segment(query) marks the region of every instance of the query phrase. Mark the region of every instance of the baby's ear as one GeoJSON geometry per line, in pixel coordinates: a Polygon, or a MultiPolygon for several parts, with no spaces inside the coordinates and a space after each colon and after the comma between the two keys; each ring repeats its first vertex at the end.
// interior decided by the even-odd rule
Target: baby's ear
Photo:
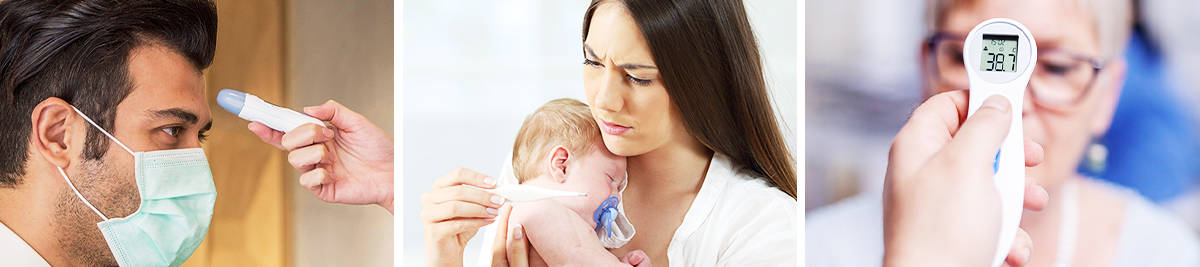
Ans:
{"type": "Polygon", "coordinates": [[[549,173],[551,178],[556,182],[560,183],[564,183],[565,181],[567,169],[567,161],[569,160],[570,154],[566,148],[562,146],[557,146],[551,151],[547,171],[549,173]]]}

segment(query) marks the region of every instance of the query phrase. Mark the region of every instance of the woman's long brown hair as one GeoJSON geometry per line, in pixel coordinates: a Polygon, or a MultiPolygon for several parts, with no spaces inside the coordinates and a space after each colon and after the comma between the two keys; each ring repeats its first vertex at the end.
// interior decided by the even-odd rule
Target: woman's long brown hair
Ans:
{"type": "MultiPolygon", "coordinates": [[[[710,149],[726,155],[736,164],[766,179],[771,184],[794,198],[797,196],[796,177],[793,161],[781,133],[768,97],[758,48],[741,0],[617,0],[627,8],[646,40],[671,100],[681,112],[688,132],[710,149]]],[[[607,0],[593,0],[584,16],[583,37],[586,41],[591,20],[598,5],[607,0]]]]}

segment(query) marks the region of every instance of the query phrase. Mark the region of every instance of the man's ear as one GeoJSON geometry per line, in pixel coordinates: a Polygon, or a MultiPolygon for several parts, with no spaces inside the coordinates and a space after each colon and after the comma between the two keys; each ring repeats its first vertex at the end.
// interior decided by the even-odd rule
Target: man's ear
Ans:
{"type": "Polygon", "coordinates": [[[1111,125],[1112,119],[1114,115],[1125,80],[1126,72],[1126,64],[1123,58],[1116,58],[1107,65],[1098,75],[1093,90],[1099,90],[1098,101],[1097,106],[1089,122],[1092,136],[1099,136],[1105,134],[1111,125]]]}
{"type": "Polygon", "coordinates": [[[69,130],[70,123],[74,120],[74,112],[71,105],[59,98],[52,97],[44,100],[34,107],[30,114],[31,128],[30,148],[48,162],[65,169],[71,161],[71,154],[68,149],[72,136],[69,130]]]}
{"type": "Polygon", "coordinates": [[[561,183],[565,182],[567,167],[567,162],[570,157],[570,153],[564,146],[556,146],[551,152],[549,156],[547,173],[549,173],[552,179],[556,182],[561,183]]]}

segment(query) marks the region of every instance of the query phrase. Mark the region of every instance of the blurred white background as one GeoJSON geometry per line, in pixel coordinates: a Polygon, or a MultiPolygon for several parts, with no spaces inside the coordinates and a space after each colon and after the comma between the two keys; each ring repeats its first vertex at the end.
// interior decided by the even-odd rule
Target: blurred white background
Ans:
{"type": "MultiPolygon", "coordinates": [[[[408,266],[424,266],[423,226],[420,219],[420,196],[431,187],[432,181],[456,167],[463,167],[489,174],[497,174],[524,117],[548,100],[564,97],[584,99],[581,76],[581,21],[589,1],[514,0],[510,1],[406,1],[403,13],[403,81],[404,163],[402,204],[404,264],[408,266]]],[[[745,5],[762,52],[769,89],[790,147],[795,149],[797,79],[794,74],[796,70],[796,2],[791,0],[746,0],[745,5]]],[[[478,235],[467,248],[466,263],[475,263],[478,235]]]]}

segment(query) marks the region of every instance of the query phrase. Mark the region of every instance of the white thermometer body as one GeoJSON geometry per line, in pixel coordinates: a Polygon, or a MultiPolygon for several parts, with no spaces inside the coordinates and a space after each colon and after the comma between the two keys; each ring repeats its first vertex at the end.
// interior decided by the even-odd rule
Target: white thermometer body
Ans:
{"type": "Polygon", "coordinates": [[[549,198],[566,197],[587,197],[587,192],[580,192],[564,191],[551,189],[528,185],[517,184],[499,185],[494,189],[486,189],[468,185],[462,185],[467,187],[499,195],[508,200],[514,202],[524,202],[535,201],[549,198]]]}
{"type": "Polygon", "coordinates": [[[980,107],[983,101],[993,95],[1003,96],[1010,102],[1012,119],[1007,135],[1003,141],[994,163],[994,182],[1001,199],[1001,227],[997,246],[992,266],[1000,266],[1004,261],[1014,240],[1023,209],[1023,196],[1025,184],[1022,117],[1023,97],[1037,60],[1037,48],[1033,37],[1026,27],[1014,20],[1003,18],[995,18],[984,21],[971,30],[964,42],[963,51],[963,59],[969,80],[969,99],[968,116],[972,116],[980,107]]]}
{"type": "Polygon", "coordinates": [[[270,128],[286,133],[304,124],[311,123],[324,126],[323,122],[310,116],[285,108],[276,106],[265,101],[252,94],[246,93],[231,89],[222,89],[218,94],[217,101],[218,105],[230,112],[244,119],[262,123],[270,128]]]}

